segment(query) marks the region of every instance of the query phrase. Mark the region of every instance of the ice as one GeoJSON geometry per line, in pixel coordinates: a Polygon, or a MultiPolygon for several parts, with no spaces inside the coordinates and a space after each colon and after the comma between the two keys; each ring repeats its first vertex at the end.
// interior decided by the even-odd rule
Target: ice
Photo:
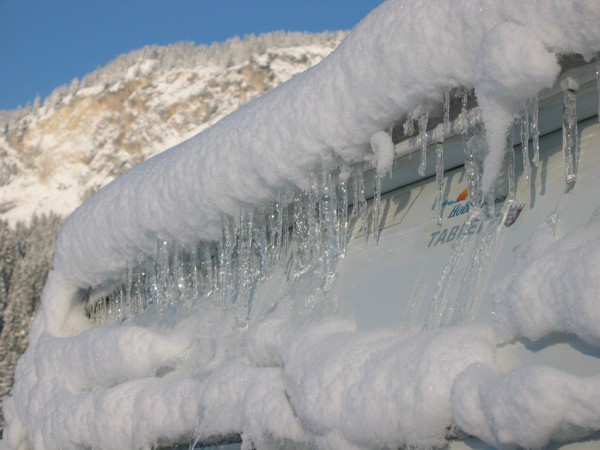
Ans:
{"type": "Polygon", "coordinates": [[[403,126],[403,131],[406,137],[407,136],[411,136],[413,135],[415,131],[414,124],[414,120],[412,117],[408,117],[404,123],[403,126]]]}
{"type": "Polygon", "coordinates": [[[451,132],[450,113],[450,91],[445,91],[443,95],[443,131],[445,136],[449,136],[451,132]]]}
{"type": "Polygon", "coordinates": [[[514,147],[514,126],[510,131],[507,136],[506,142],[505,163],[507,173],[508,183],[508,194],[507,196],[509,200],[514,200],[516,197],[516,169],[515,165],[516,163],[514,147]]]}
{"type": "Polygon", "coordinates": [[[568,190],[572,189],[577,179],[577,172],[579,161],[579,138],[577,122],[576,95],[579,87],[578,82],[571,78],[563,80],[562,84],[564,88],[563,115],[563,144],[564,172],[566,188],[568,190]]]}
{"type": "Polygon", "coordinates": [[[418,174],[424,177],[426,168],[427,148],[428,143],[427,126],[429,115],[428,113],[424,113],[420,115],[418,120],[419,140],[421,151],[420,164],[418,170],[418,174]]]}
{"type": "MultiPolygon", "coordinates": [[[[483,200],[480,184],[482,170],[481,166],[487,150],[487,143],[485,139],[485,131],[482,124],[479,119],[479,113],[477,109],[472,110],[470,115],[465,108],[461,115],[461,136],[463,141],[465,160],[465,168],[469,201],[471,205],[479,205],[483,200]],[[469,128],[470,122],[473,125],[469,128]]],[[[463,99],[463,106],[466,105],[466,93],[463,99]]]]}
{"type": "Polygon", "coordinates": [[[436,144],[435,154],[436,152],[436,171],[437,193],[435,207],[435,213],[438,226],[442,226],[442,205],[444,193],[444,163],[443,148],[446,124],[438,125],[434,131],[434,136],[436,144]]]}
{"type": "Polygon", "coordinates": [[[600,60],[596,62],[596,79],[598,98],[598,120],[600,123],[600,60]]]}
{"type": "Polygon", "coordinates": [[[523,110],[520,115],[521,139],[521,144],[523,163],[523,178],[525,185],[529,185],[530,180],[531,176],[531,167],[529,153],[529,129],[530,131],[529,116],[526,104],[523,110]]]}
{"type": "Polygon", "coordinates": [[[536,167],[539,164],[540,156],[540,147],[539,140],[540,136],[539,127],[539,110],[538,97],[536,96],[531,99],[531,118],[530,122],[531,130],[533,151],[534,153],[532,161],[536,167]]]}
{"type": "Polygon", "coordinates": [[[338,237],[338,253],[341,259],[345,256],[347,248],[348,232],[348,192],[346,182],[341,176],[338,185],[338,222],[339,228],[338,237]]]}
{"type": "Polygon", "coordinates": [[[339,230],[338,221],[338,198],[331,174],[328,170],[324,169],[322,173],[320,189],[320,197],[318,201],[319,217],[319,227],[321,235],[320,252],[321,253],[319,263],[325,273],[330,273],[334,271],[338,256],[338,251],[339,239],[338,234],[339,230]]]}
{"type": "Polygon", "coordinates": [[[374,186],[374,193],[372,209],[372,219],[373,223],[372,226],[372,230],[374,237],[375,241],[378,242],[378,237],[379,227],[381,219],[381,178],[379,175],[375,175],[373,180],[374,186]]]}
{"type": "MultiPolygon", "coordinates": [[[[589,58],[600,50],[600,5],[593,0],[475,2],[464,0],[416,1],[388,0],[362,21],[332,55],[317,66],[239,110],[197,136],[131,170],[92,197],[67,220],[58,237],[54,262],[30,336],[30,346],[20,361],[11,396],[2,404],[7,418],[6,439],[13,448],[150,448],[190,439],[195,433],[204,441],[240,435],[245,448],[357,448],[442,447],[455,428],[504,447],[541,445],[597,432],[597,376],[584,380],[555,370],[528,368],[501,375],[495,364],[498,342],[488,326],[468,326],[476,315],[509,209],[486,214],[479,206],[495,207],[494,188],[506,161],[506,137],[523,102],[556,82],[559,56],[577,53],[589,58]],[[335,258],[346,254],[349,167],[354,172],[352,212],[366,237],[370,232],[364,173],[374,161],[371,137],[406,119],[407,135],[418,114],[421,151],[427,143],[423,105],[444,108],[439,93],[460,91],[464,101],[455,128],[464,138],[469,194],[472,208],[437,286],[425,326],[363,332],[340,309],[340,292],[335,290],[335,258]],[[467,109],[471,97],[480,106],[471,116],[467,109]]],[[[553,239],[538,231],[543,239],[500,285],[495,304],[496,334],[503,343],[515,338],[535,339],[555,333],[572,333],[591,345],[600,346],[597,308],[598,218],[580,233],[550,246],[553,239]]],[[[385,175],[391,153],[389,132],[377,158],[385,175]]],[[[576,146],[568,146],[574,169],[578,164],[576,146]]],[[[565,117],[572,136],[574,114],[565,117]]],[[[408,309],[411,318],[419,314],[411,303],[408,309]]]]}
{"type": "Polygon", "coordinates": [[[220,247],[219,274],[219,284],[221,288],[222,302],[222,308],[225,309],[228,307],[228,298],[232,288],[231,283],[234,278],[233,263],[233,254],[235,245],[236,233],[234,224],[234,220],[231,216],[222,215],[221,221],[222,233],[222,239],[220,247]]]}
{"type": "Polygon", "coordinates": [[[363,174],[361,170],[356,170],[354,177],[355,188],[354,193],[353,215],[355,210],[360,220],[361,225],[366,241],[368,238],[369,229],[368,222],[368,206],[365,194],[365,184],[363,174]]]}

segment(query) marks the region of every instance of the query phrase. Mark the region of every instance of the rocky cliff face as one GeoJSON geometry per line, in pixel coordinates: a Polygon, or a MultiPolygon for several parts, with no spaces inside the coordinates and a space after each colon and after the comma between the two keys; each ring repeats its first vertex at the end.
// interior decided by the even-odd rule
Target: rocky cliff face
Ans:
{"type": "Polygon", "coordinates": [[[0,217],[13,223],[20,220],[28,221],[31,215],[53,212],[63,216],[68,214],[91,194],[134,165],[198,133],[248,101],[271,89],[318,62],[343,39],[344,33],[305,34],[301,33],[272,33],[256,37],[252,36],[209,46],[196,46],[187,42],[166,47],[152,46],[124,55],[81,80],[75,80],[69,85],[58,88],[44,101],[37,99],[33,105],[20,110],[0,112],[0,217]]]}

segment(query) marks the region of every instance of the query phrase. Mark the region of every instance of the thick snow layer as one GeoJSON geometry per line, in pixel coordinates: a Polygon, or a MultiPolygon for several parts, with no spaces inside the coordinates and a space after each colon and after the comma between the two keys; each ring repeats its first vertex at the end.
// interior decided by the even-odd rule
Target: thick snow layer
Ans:
{"type": "Polygon", "coordinates": [[[554,228],[552,220],[545,222],[517,265],[497,287],[496,312],[497,329],[500,337],[506,340],[523,337],[533,340],[538,340],[556,332],[573,334],[591,345],[600,346],[600,310],[597,305],[600,300],[600,280],[598,276],[600,272],[600,210],[596,212],[585,227],[555,242],[553,236],[554,228]]]}
{"type": "Polygon", "coordinates": [[[384,3],[358,25],[330,57],[271,92],[245,106],[196,137],[140,165],[106,187],[75,212],[66,223],[58,239],[55,267],[64,277],[77,286],[94,285],[118,276],[139,253],[153,251],[157,238],[188,241],[219,238],[221,214],[238,216],[241,208],[264,206],[280,192],[307,185],[310,171],[319,165],[333,166],[370,159],[370,137],[413,111],[441,103],[444,91],[457,86],[474,86],[489,136],[490,152],[483,186],[489,186],[504,152],[505,136],[516,105],[552,84],[558,73],[557,54],[578,53],[591,57],[600,47],[600,7],[596,1],[478,1],[419,1],[391,0],[384,3]]]}
{"type": "Polygon", "coordinates": [[[485,365],[474,364],[462,373],[455,381],[452,392],[452,406],[456,424],[464,431],[498,448],[541,448],[553,441],[573,441],[585,437],[598,430],[598,417],[600,413],[600,376],[583,378],[546,366],[529,365],[515,369],[505,374],[501,374],[485,365]]]}
{"type": "MultiPolygon", "coordinates": [[[[558,72],[557,55],[576,52],[591,57],[600,47],[600,4],[596,1],[412,1],[388,0],[357,27],[332,55],[317,66],[243,108],[196,137],[140,165],[102,190],[72,215],[58,237],[55,261],[30,338],[30,347],[18,364],[15,387],[3,406],[7,422],[5,437],[12,448],[143,448],[195,438],[205,440],[241,435],[244,448],[429,448],[443,445],[447,436],[462,430],[494,445],[540,447],[551,440],[566,441],[597,431],[599,377],[579,378],[546,366],[530,366],[501,374],[495,363],[497,338],[487,326],[458,326],[425,331],[412,328],[359,332],[353,321],[332,313],[341,300],[328,296],[326,287],[308,273],[290,280],[279,272],[256,289],[249,321],[240,324],[236,307],[223,311],[217,295],[157,311],[149,311],[122,324],[91,329],[80,298],[84,289],[119,277],[141,252],[152,253],[159,238],[187,242],[220,238],[222,214],[233,216],[274,200],[281,192],[308,185],[311,170],[321,165],[331,168],[360,161],[376,161],[380,176],[390,168],[389,125],[416,110],[423,113],[442,101],[443,92],[455,86],[475,87],[491,147],[484,178],[494,179],[509,123],[520,102],[553,83],[558,72]],[[303,310],[318,303],[320,315],[303,310]],[[551,392],[540,400],[539,389],[551,392]]],[[[533,245],[530,273],[517,267],[506,285],[501,284],[497,312],[500,339],[537,338],[556,331],[574,333],[595,346],[600,342],[592,302],[597,294],[593,272],[578,273],[577,268],[597,265],[598,217],[586,229],[551,246],[544,231],[533,245]],[[549,309],[548,315],[534,314],[533,306],[549,309]],[[519,283],[523,290],[518,296],[510,289],[519,283]],[[533,288],[526,281],[541,279],[533,288]],[[546,281],[560,273],[553,285],[546,281]]]]}

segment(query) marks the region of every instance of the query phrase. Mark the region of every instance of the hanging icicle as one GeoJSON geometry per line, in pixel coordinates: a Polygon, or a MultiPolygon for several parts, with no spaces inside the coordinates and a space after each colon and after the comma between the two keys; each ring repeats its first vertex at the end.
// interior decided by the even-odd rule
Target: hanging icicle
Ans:
{"type": "Polygon", "coordinates": [[[381,177],[377,174],[375,174],[374,179],[374,192],[372,212],[372,227],[374,239],[377,245],[378,241],[378,236],[379,226],[381,218],[381,177]]]}
{"type": "Polygon", "coordinates": [[[600,58],[596,63],[596,72],[597,92],[598,106],[597,113],[598,117],[597,118],[600,123],[600,58]]]}
{"type": "Polygon", "coordinates": [[[318,203],[319,217],[318,217],[321,242],[319,243],[320,250],[318,260],[323,269],[324,273],[329,273],[333,271],[338,257],[338,212],[337,197],[332,182],[331,174],[328,169],[323,169],[321,178],[319,204],[318,203]]]}
{"type": "Polygon", "coordinates": [[[444,190],[444,174],[443,147],[445,136],[445,125],[438,125],[434,130],[433,134],[436,144],[436,172],[437,192],[435,206],[435,213],[438,226],[442,226],[442,206],[444,190]]]}
{"type": "Polygon", "coordinates": [[[355,204],[352,208],[356,207],[358,215],[360,219],[363,232],[365,236],[365,240],[368,240],[368,208],[367,201],[365,195],[365,190],[364,179],[362,171],[359,167],[355,173],[356,185],[357,189],[355,192],[355,204]]]}
{"type": "Polygon", "coordinates": [[[407,136],[411,136],[413,135],[415,130],[414,125],[414,120],[413,118],[409,116],[406,120],[403,125],[403,131],[406,137],[407,136]]]}
{"type": "Polygon", "coordinates": [[[338,235],[338,254],[341,259],[346,255],[347,245],[348,219],[348,195],[346,181],[340,176],[337,189],[338,191],[338,224],[339,228],[338,235]]]}
{"type": "Polygon", "coordinates": [[[532,138],[533,152],[533,157],[532,161],[536,167],[539,163],[540,159],[540,150],[539,139],[540,135],[539,128],[539,110],[538,97],[536,96],[531,99],[531,116],[530,125],[532,138]]]}
{"type": "Polygon", "coordinates": [[[445,91],[443,95],[444,98],[443,103],[443,132],[444,136],[449,136],[451,132],[450,113],[450,91],[445,91]]]}
{"type": "Polygon", "coordinates": [[[531,167],[529,155],[529,118],[527,109],[526,105],[520,115],[521,137],[521,143],[523,163],[523,179],[526,186],[529,185],[530,180],[531,176],[531,167]]]}
{"type": "Polygon", "coordinates": [[[246,212],[242,211],[240,219],[239,244],[239,248],[237,266],[237,277],[238,283],[236,287],[236,307],[238,310],[242,321],[248,318],[250,310],[249,300],[250,298],[250,288],[254,280],[252,260],[253,246],[253,230],[254,216],[253,212],[246,212]]]}
{"type": "Polygon", "coordinates": [[[218,277],[221,290],[222,300],[222,307],[224,310],[228,308],[229,304],[229,296],[232,288],[233,276],[233,253],[236,242],[235,235],[235,227],[233,217],[222,215],[221,219],[222,237],[219,256],[219,268],[218,277]]]}
{"type": "Polygon", "coordinates": [[[420,164],[418,169],[418,173],[421,177],[425,175],[426,166],[427,140],[427,133],[428,113],[423,113],[419,118],[418,122],[419,136],[419,141],[421,148],[421,155],[420,164]]]}
{"type": "Polygon", "coordinates": [[[579,152],[577,116],[576,105],[576,97],[579,86],[578,82],[572,78],[567,78],[562,81],[561,85],[564,91],[563,116],[563,143],[564,171],[566,187],[567,191],[573,188],[576,181],[577,175],[579,152]]]}
{"type": "Polygon", "coordinates": [[[506,143],[505,164],[507,173],[508,185],[508,200],[511,201],[516,198],[516,190],[515,167],[514,137],[514,124],[510,129],[510,130],[507,136],[506,143]]]}
{"type": "Polygon", "coordinates": [[[461,112],[459,113],[458,120],[458,127],[459,133],[463,136],[467,135],[469,128],[468,112],[467,108],[468,100],[468,90],[465,88],[462,94],[461,108],[461,112]]]}

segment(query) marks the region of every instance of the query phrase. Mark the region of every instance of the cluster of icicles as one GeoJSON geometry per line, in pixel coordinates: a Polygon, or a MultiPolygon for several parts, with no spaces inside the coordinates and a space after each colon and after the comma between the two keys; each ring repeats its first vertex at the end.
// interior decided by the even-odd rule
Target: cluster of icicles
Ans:
{"type": "MultiPolygon", "coordinates": [[[[349,238],[349,223],[358,226],[367,241],[371,232],[376,242],[381,218],[381,175],[373,174],[373,197],[370,210],[365,193],[365,164],[331,172],[326,169],[311,174],[310,189],[282,195],[266,209],[242,212],[238,219],[222,216],[222,237],[220,242],[202,243],[191,249],[166,241],[158,241],[155,254],[139,257],[134,267],[128,269],[121,281],[94,291],[86,306],[91,320],[98,323],[121,322],[151,309],[162,314],[180,303],[204,297],[216,297],[224,310],[235,309],[241,323],[249,321],[254,292],[259,284],[278,270],[293,278],[308,274],[326,277],[334,272],[338,259],[345,255],[349,238]]],[[[419,175],[424,176],[426,171],[428,144],[435,144],[435,167],[437,187],[435,214],[438,225],[442,224],[444,181],[444,140],[453,132],[462,136],[469,201],[486,211],[485,218],[496,217],[495,193],[481,194],[479,187],[483,161],[487,152],[484,127],[477,107],[468,110],[469,90],[462,89],[443,95],[443,119],[428,135],[429,114],[421,112],[410,116],[404,124],[404,133],[408,138],[415,133],[415,120],[417,124],[415,146],[420,152],[419,175]],[[460,98],[461,108],[452,125],[450,119],[450,95],[460,98]]],[[[539,159],[538,99],[534,98],[526,102],[515,120],[515,124],[507,139],[504,176],[508,178],[508,204],[516,196],[514,137],[516,130],[520,132],[523,160],[523,181],[529,183],[532,162],[537,166],[539,159]],[[530,160],[529,141],[534,155],[530,160]]],[[[565,175],[567,187],[572,187],[576,179],[578,156],[578,137],[576,107],[577,85],[565,86],[563,120],[565,175]]],[[[596,72],[600,78],[600,63],[596,72]]]]}
{"type": "MultiPolygon", "coordinates": [[[[362,169],[344,177],[324,169],[318,173],[312,173],[310,189],[282,195],[266,209],[242,212],[238,219],[223,215],[221,222],[222,236],[220,242],[201,243],[191,249],[166,241],[158,241],[155,255],[139,258],[134,268],[128,269],[121,282],[94,294],[87,310],[94,322],[119,322],[150,309],[158,310],[161,314],[180,302],[217,295],[223,309],[235,309],[241,323],[249,319],[255,287],[278,270],[286,272],[289,277],[299,277],[307,273],[325,276],[334,272],[337,260],[345,254],[348,240],[349,222],[354,218],[368,237],[369,225],[369,213],[365,191],[365,181],[362,169]],[[350,218],[349,216],[348,183],[354,195],[350,218]]],[[[374,216],[378,218],[380,213],[373,211],[374,216]]]]}

